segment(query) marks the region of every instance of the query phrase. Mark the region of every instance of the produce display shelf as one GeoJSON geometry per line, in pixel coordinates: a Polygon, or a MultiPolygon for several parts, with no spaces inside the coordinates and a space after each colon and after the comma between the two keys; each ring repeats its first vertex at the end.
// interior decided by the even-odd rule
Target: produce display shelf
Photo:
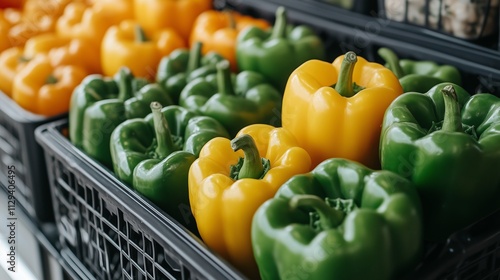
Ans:
{"type": "MultiPolygon", "coordinates": [[[[38,127],[36,134],[37,139],[44,148],[46,157],[60,243],[63,257],[69,261],[83,266],[97,279],[246,279],[241,273],[206,247],[201,240],[137,193],[124,185],[104,167],[88,164],[89,158],[82,152],[74,147],[66,137],[67,121],[61,120],[38,127]]],[[[421,264],[403,279],[472,279],[500,279],[500,210],[489,216],[454,234],[444,243],[430,243],[426,245],[425,254],[421,264]]]]}
{"type": "Polygon", "coordinates": [[[4,185],[4,190],[8,187],[15,190],[15,194],[20,206],[24,208],[28,214],[30,218],[37,222],[42,222],[53,221],[53,214],[43,152],[35,139],[34,131],[40,125],[58,119],[64,118],[64,115],[49,118],[33,114],[25,110],[19,106],[9,97],[4,93],[0,91],[0,180],[4,185]],[[9,184],[9,179],[11,179],[13,184],[9,184]]]}

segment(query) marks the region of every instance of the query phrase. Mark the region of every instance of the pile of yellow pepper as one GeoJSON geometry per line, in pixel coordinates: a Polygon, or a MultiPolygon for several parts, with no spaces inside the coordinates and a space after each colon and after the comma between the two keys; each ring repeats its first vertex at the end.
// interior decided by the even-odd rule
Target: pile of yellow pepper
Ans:
{"type": "Polygon", "coordinates": [[[236,69],[234,46],[238,31],[250,24],[254,24],[263,27],[269,26],[266,21],[245,16],[232,12],[232,17],[225,16],[225,12],[212,10],[212,0],[171,1],[143,0],[25,0],[23,1],[3,1],[0,5],[0,91],[9,96],[23,108],[33,113],[49,117],[66,113],[69,108],[69,101],[73,89],[89,74],[113,75],[123,66],[127,66],[135,75],[153,80],[159,61],[174,50],[189,46],[191,42],[200,41],[204,43],[203,53],[213,50],[218,52],[231,62],[232,68],[236,69]]]}

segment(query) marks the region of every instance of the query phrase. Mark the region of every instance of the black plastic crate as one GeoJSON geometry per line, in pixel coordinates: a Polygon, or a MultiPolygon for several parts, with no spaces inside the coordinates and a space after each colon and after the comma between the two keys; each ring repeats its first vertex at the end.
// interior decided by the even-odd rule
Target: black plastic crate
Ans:
{"type": "Polygon", "coordinates": [[[44,149],[54,207],[55,217],[63,256],[71,263],[79,263],[85,267],[94,278],[107,280],[116,279],[240,279],[244,277],[231,266],[212,253],[197,237],[137,193],[122,183],[106,169],[97,164],[89,164],[90,158],[72,145],[63,132],[67,126],[67,120],[61,120],[39,127],[36,132],[37,139],[44,149]]]}
{"type": "Polygon", "coordinates": [[[287,8],[289,20],[293,23],[300,24],[305,24],[315,29],[318,34],[324,39],[327,49],[327,60],[331,61],[339,55],[351,50],[372,61],[381,61],[377,54],[377,49],[382,46],[393,49],[402,58],[407,58],[419,60],[431,60],[441,64],[450,64],[458,68],[464,75],[463,80],[465,88],[470,92],[487,92],[500,96],[500,50],[496,41],[490,46],[481,45],[420,27],[385,19],[382,11],[366,15],[343,9],[323,2],[307,0],[254,0],[250,1],[238,0],[218,0],[218,7],[227,6],[256,17],[262,17],[273,23],[276,7],[283,6],[287,8]]]}
{"type": "Polygon", "coordinates": [[[34,133],[36,128],[40,125],[64,117],[64,115],[49,118],[31,113],[18,106],[12,99],[0,91],[0,181],[4,186],[3,188],[9,187],[15,190],[14,194],[20,206],[24,208],[30,217],[37,222],[41,222],[54,221],[53,213],[46,173],[45,163],[42,150],[36,141],[34,133]],[[9,185],[9,166],[13,166],[16,177],[11,177],[15,183],[13,187],[9,185]]]}
{"type": "MultiPolygon", "coordinates": [[[[98,279],[246,279],[242,274],[210,250],[194,235],[187,231],[184,227],[120,182],[105,170],[99,169],[97,165],[89,165],[85,155],[73,146],[61,132],[65,130],[67,122],[63,120],[44,125],[37,130],[37,140],[44,146],[52,192],[61,253],[66,262],[78,267],[83,267],[87,274],[98,279]]],[[[414,271],[409,272],[404,279],[447,280],[458,279],[477,280],[500,280],[500,210],[454,234],[445,242],[437,244],[426,244],[425,255],[421,263],[414,271]]]]}

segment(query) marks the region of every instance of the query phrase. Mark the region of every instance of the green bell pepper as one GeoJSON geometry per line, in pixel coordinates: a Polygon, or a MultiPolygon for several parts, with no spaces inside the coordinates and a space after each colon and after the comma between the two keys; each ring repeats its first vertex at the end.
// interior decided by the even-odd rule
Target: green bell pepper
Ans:
{"type": "Polygon", "coordinates": [[[152,112],[144,118],[129,119],[118,125],[111,135],[110,146],[114,172],[118,178],[142,194],[175,219],[183,223],[192,231],[196,231],[194,220],[190,214],[190,210],[188,198],[188,171],[191,164],[198,156],[203,145],[211,139],[217,137],[229,138],[228,133],[220,123],[209,117],[197,115],[179,106],[173,105],[162,108],[158,102],[152,102],[150,107],[152,112]]]}
{"type": "Polygon", "coordinates": [[[236,55],[238,67],[241,71],[248,70],[257,72],[263,74],[281,93],[284,90],[289,76],[294,70],[303,63],[311,59],[319,59],[323,60],[325,57],[325,49],[322,41],[314,32],[311,28],[303,25],[293,26],[287,24],[286,8],[280,6],[276,11],[276,18],[274,26],[268,30],[264,30],[258,27],[249,27],[241,31],[237,38],[236,47],[236,55]]]}
{"type": "Polygon", "coordinates": [[[324,161],[309,173],[294,176],[282,185],[274,197],[263,204],[254,215],[251,229],[252,245],[262,279],[393,279],[411,271],[419,261],[423,250],[421,204],[417,193],[410,181],[390,171],[374,171],[356,162],[345,159],[333,158],[324,161]]]}
{"type": "Polygon", "coordinates": [[[385,66],[391,70],[399,79],[404,92],[426,92],[439,83],[449,82],[460,86],[462,81],[460,72],[454,66],[448,65],[439,65],[432,61],[418,61],[407,59],[399,59],[393,51],[387,48],[381,48],[377,51],[380,57],[385,60],[386,64],[385,66]]]}
{"type": "Polygon", "coordinates": [[[425,94],[410,92],[400,96],[388,107],[384,118],[380,143],[380,154],[382,169],[391,170],[412,181],[417,189],[422,200],[425,228],[425,239],[432,241],[441,241],[457,230],[466,226],[499,207],[500,189],[500,139],[500,99],[490,94],[478,94],[471,96],[460,86],[448,83],[443,83],[435,86],[425,94]]]}
{"type": "Polygon", "coordinates": [[[180,102],[181,106],[207,116],[214,118],[224,125],[233,138],[239,130],[247,125],[259,123],[270,124],[276,126],[280,125],[281,104],[282,96],[274,87],[267,83],[263,76],[253,71],[243,71],[234,76],[230,71],[230,66],[228,60],[223,60],[217,64],[217,74],[209,75],[204,78],[198,78],[187,84],[181,93],[180,102]]]}
{"type": "Polygon", "coordinates": [[[203,56],[201,52],[202,46],[202,42],[195,42],[190,50],[184,49],[179,49],[175,50],[169,55],[162,58],[158,66],[156,77],[156,82],[160,84],[169,94],[172,97],[174,104],[178,104],[179,100],[179,95],[188,82],[198,77],[203,77],[217,72],[215,64],[224,59],[222,56],[215,52],[210,52],[203,56]]]}
{"type": "Polygon", "coordinates": [[[122,68],[113,78],[96,75],[87,76],[75,89],[70,102],[69,119],[70,139],[75,146],[81,149],[91,157],[109,168],[112,166],[109,144],[110,135],[115,127],[126,119],[143,117],[150,113],[149,104],[153,101],[157,101],[164,105],[171,105],[172,101],[169,95],[157,84],[151,84],[141,78],[135,78],[128,68],[122,68]]]}

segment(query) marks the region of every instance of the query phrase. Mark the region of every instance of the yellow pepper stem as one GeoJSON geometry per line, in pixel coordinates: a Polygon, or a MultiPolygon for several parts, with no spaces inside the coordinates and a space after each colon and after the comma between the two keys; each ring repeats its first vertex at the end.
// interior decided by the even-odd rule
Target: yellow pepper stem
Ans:
{"type": "Polygon", "coordinates": [[[349,51],[345,55],[341,65],[340,71],[337,84],[335,86],[335,90],[341,95],[345,97],[350,97],[354,96],[356,92],[355,92],[352,78],[356,62],[357,62],[357,56],[355,52],[349,51]]]}
{"type": "Polygon", "coordinates": [[[318,197],[314,195],[309,195],[304,194],[300,195],[295,195],[290,199],[289,204],[292,209],[296,209],[301,207],[314,210],[318,214],[319,218],[319,229],[324,230],[334,228],[341,224],[346,214],[342,211],[335,209],[331,207],[324,201],[318,197]]]}
{"type": "Polygon", "coordinates": [[[441,129],[442,131],[455,132],[463,132],[463,130],[461,118],[460,107],[456,93],[455,88],[451,85],[447,85],[440,91],[442,92],[445,106],[445,110],[443,122],[441,129]]]}
{"type": "Polygon", "coordinates": [[[173,152],[178,150],[174,143],[172,139],[171,133],[169,129],[167,121],[165,117],[161,111],[163,106],[158,102],[152,102],[150,105],[151,110],[152,110],[154,126],[156,137],[157,146],[155,151],[157,156],[160,158],[165,158],[173,152]]]}
{"type": "Polygon", "coordinates": [[[396,76],[399,79],[405,76],[405,74],[399,62],[399,59],[397,55],[391,49],[385,48],[380,48],[378,51],[379,56],[388,64],[388,67],[396,76]]]}
{"type": "Polygon", "coordinates": [[[235,95],[234,87],[233,86],[230,67],[230,64],[228,60],[223,60],[216,64],[217,70],[217,80],[218,92],[224,95],[235,95]]]}
{"type": "Polygon", "coordinates": [[[244,154],[244,159],[243,164],[237,175],[237,179],[250,178],[257,179],[261,178],[261,177],[264,172],[264,167],[262,161],[255,143],[252,137],[248,134],[244,134],[231,140],[231,147],[234,151],[243,150],[244,154]]]}
{"type": "Polygon", "coordinates": [[[286,9],[282,6],[281,6],[277,8],[275,16],[275,21],[272,32],[272,33],[270,37],[272,39],[286,38],[287,20],[286,9]]]}
{"type": "Polygon", "coordinates": [[[232,29],[236,29],[237,26],[236,21],[233,14],[233,11],[229,9],[225,9],[224,12],[225,15],[227,15],[229,22],[229,28],[232,29]]]}

